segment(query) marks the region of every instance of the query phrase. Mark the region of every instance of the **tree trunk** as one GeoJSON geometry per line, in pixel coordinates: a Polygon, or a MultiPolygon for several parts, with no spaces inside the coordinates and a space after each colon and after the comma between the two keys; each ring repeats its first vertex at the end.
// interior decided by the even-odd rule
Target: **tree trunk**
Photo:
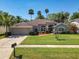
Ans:
{"type": "Polygon", "coordinates": [[[7,30],[8,26],[6,26],[6,34],[8,31],[7,30]]]}
{"type": "Polygon", "coordinates": [[[32,14],[31,16],[31,21],[32,19],[32,14]]]}

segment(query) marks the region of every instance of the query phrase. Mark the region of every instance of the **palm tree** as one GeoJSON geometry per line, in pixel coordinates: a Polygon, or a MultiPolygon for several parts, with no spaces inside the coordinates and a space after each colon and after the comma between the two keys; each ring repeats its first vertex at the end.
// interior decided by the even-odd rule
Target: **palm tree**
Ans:
{"type": "Polygon", "coordinates": [[[31,21],[32,19],[32,15],[34,15],[34,10],[33,9],[29,9],[28,12],[29,15],[31,15],[31,21]]]}
{"type": "MultiPolygon", "coordinates": [[[[2,26],[2,20],[0,16],[0,26],[1,24],[2,26]]],[[[0,15],[2,14],[2,11],[0,11],[0,15]]]]}
{"type": "Polygon", "coordinates": [[[9,32],[9,29],[11,25],[13,25],[14,22],[13,21],[14,17],[5,12],[4,11],[1,15],[0,13],[0,17],[4,26],[6,27],[6,33],[9,32]]]}
{"type": "Polygon", "coordinates": [[[37,14],[40,15],[42,15],[40,10],[39,12],[38,10],[37,14]]]}
{"type": "Polygon", "coordinates": [[[46,18],[47,16],[49,12],[49,11],[50,10],[46,9],[45,8],[46,18]]]}
{"type": "Polygon", "coordinates": [[[46,18],[42,15],[41,11],[38,11],[37,14],[37,18],[35,19],[44,19],[46,18]]]}

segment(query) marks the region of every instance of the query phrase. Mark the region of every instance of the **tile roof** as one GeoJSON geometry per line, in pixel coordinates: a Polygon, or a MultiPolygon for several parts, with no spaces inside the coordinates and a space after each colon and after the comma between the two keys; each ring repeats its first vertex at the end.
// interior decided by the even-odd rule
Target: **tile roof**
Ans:
{"type": "Polygon", "coordinates": [[[34,20],[29,22],[23,22],[15,24],[14,26],[36,26],[42,24],[49,24],[56,23],[54,21],[43,19],[36,19],[38,20],[34,20]]]}

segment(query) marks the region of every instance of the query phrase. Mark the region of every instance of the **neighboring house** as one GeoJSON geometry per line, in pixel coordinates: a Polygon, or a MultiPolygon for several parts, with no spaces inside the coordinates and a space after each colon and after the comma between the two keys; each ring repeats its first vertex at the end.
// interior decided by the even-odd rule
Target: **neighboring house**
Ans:
{"type": "Polygon", "coordinates": [[[77,19],[75,19],[70,23],[76,25],[77,29],[77,33],[79,33],[79,18],[77,19]]]}
{"type": "Polygon", "coordinates": [[[56,27],[55,25],[53,31],[55,33],[65,33],[69,31],[69,29],[67,25],[63,23],[57,23],[56,27]]]}
{"type": "Polygon", "coordinates": [[[79,19],[73,19],[75,20],[71,22],[71,24],[75,24],[79,29],[79,19]]]}
{"type": "Polygon", "coordinates": [[[38,20],[34,20],[29,22],[24,22],[16,24],[10,28],[10,32],[13,34],[23,34],[21,35],[25,34],[29,34],[31,32],[36,32],[37,30],[38,33],[42,33],[47,32],[47,31],[51,33],[52,31],[53,33],[53,25],[54,27],[57,23],[53,21],[44,19],[36,19],[38,20]]]}

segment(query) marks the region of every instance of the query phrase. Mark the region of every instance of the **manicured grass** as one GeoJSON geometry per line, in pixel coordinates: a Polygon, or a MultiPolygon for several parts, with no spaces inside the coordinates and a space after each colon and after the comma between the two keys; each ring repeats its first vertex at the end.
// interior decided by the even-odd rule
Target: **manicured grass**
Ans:
{"type": "MultiPolygon", "coordinates": [[[[17,56],[22,55],[22,59],[79,59],[79,49],[73,48],[17,48],[16,50],[16,54],[17,56]]],[[[15,59],[12,54],[10,58],[11,59],[15,59]]]]}
{"type": "Polygon", "coordinates": [[[31,44],[29,45],[34,44],[38,44],[36,45],[41,44],[42,45],[43,44],[47,45],[48,44],[52,44],[59,45],[57,44],[63,45],[63,44],[65,45],[70,44],[68,45],[72,44],[72,45],[76,44],[74,45],[79,44],[79,34],[59,34],[53,35],[55,34],[48,34],[50,35],[42,36],[30,36],[25,39],[21,44],[25,44],[23,45],[27,44],[31,44]],[[58,37],[58,39],[55,38],[58,37]]]}

